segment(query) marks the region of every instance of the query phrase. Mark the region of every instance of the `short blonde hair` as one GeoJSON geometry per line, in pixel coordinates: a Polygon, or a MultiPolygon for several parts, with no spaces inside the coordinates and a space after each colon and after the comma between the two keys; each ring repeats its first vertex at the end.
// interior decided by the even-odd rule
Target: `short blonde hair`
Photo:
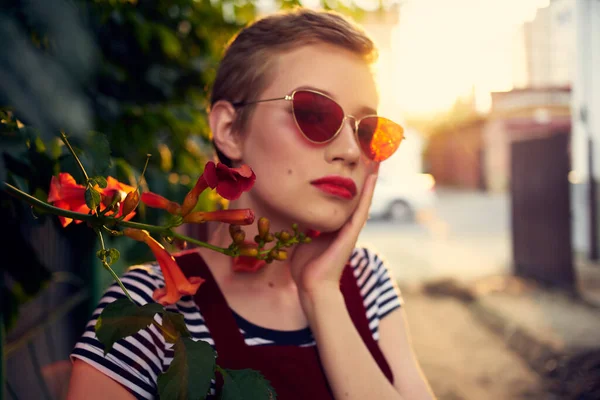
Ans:
{"type": "MultiPolygon", "coordinates": [[[[219,66],[212,89],[210,102],[212,107],[217,101],[224,100],[234,103],[256,101],[268,84],[268,79],[274,63],[274,56],[284,51],[312,44],[321,43],[331,44],[348,50],[364,58],[365,62],[371,64],[376,61],[378,54],[374,43],[360,26],[337,12],[329,11],[318,11],[299,7],[293,9],[279,12],[258,19],[247,26],[234,36],[227,46],[219,66]]],[[[234,122],[234,129],[239,132],[243,131],[254,107],[248,106],[239,109],[234,122]]],[[[229,161],[216,149],[221,162],[229,161]]]]}

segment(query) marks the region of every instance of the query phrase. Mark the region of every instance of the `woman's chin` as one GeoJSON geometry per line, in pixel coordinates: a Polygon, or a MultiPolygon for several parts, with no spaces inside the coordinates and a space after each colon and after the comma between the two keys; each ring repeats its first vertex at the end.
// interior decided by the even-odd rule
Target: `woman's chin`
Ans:
{"type": "Polygon", "coordinates": [[[306,227],[310,229],[325,233],[338,231],[345,224],[349,217],[340,216],[323,216],[322,218],[316,219],[312,221],[307,221],[306,227]]]}

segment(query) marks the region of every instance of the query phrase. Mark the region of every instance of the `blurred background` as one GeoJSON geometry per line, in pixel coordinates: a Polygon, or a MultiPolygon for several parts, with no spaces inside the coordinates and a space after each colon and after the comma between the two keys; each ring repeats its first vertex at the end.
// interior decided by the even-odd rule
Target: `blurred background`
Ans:
{"type": "MultiPolygon", "coordinates": [[[[237,30],[256,17],[282,8],[298,6],[333,9],[355,18],[377,43],[381,56],[375,67],[381,98],[379,113],[404,124],[407,138],[396,154],[382,165],[369,221],[358,240],[380,251],[402,290],[415,350],[438,399],[600,399],[600,286],[598,188],[600,173],[600,21],[600,0],[70,0],[0,0],[0,179],[45,200],[51,176],[61,170],[77,175],[77,168],[56,134],[64,129],[94,175],[110,175],[135,186],[149,152],[151,156],[144,184],[169,198],[183,198],[211,154],[206,112],[208,93],[224,45],[237,30]]],[[[0,298],[1,399],[60,399],[66,392],[70,367],[68,356],[110,278],[95,257],[98,245],[92,231],[81,225],[61,229],[55,217],[40,215],[0,190],[0,210],[3,228],[0,298]]],[[[122,256],[115,267],[120,274],[128,265],[152,259],[143,245],[114,241],[122,256]]],[[[140,208],[140,218],[158,224],[162,214],[140,208]]],[[[219,207],[219,200],[207,194],[201,199],[201,208],[219,207]]]]}

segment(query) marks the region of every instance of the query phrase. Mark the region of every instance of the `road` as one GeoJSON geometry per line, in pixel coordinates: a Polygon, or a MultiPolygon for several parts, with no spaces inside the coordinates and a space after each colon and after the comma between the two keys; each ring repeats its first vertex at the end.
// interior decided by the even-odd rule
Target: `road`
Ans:
{"type": "Polygon", "coordinates": [[[402,290],[414,350],[426,376],[439,400],[462,400],[549,399],[554,398],[544,391],[544,382],[518,355],[508,349],[501,338],[480,324],[463,303],[452,297],[429,297],[418,290],[419,284],[429,280],[449,277],[464,281],[509,272],[511,246],[510,239],[510,206],[508,195],[439,190],[435,209],[419,217],[416,223],[402,224],[370,219],[359,238],[359,243],[373,246],[383,255],[402,290]]]}
{"type": "Polygon", "coordinates": [[[446,190],[438,190],[438,200],[434,209],[427,213],[419,216],[417,222],[403,224],[373,219],[369,220],[359,238],[359,244],[372,246],[378,250],[388,262],[389,267],[401,286],[419,283],[435,278],[450,277],[462,280],[471,280],[479,277],[505,273],[509,271],[511,246],[510,239],[510,207],[508,195],[446,190]]]}
{"type": "Polygon", "coordinates": [[[438,400],[557,400],[545,390],[544,381],[516,354],[510,351],[499,336],[481,326],[464,304],[451,297],[436,298],[417,293],[406,291],[403,296],[406,302],[405,308],[415,354],[438,400]]]}

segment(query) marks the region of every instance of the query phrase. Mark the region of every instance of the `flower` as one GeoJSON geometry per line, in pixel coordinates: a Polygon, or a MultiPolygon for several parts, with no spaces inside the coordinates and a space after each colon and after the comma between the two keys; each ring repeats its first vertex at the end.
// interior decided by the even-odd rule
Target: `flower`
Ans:
{"type": "Polygon", "coordinates": [[[200,211],[189,214],[183,218],[183,223],[203,223],[209,221],[217,221],[230,224],[241,225],[249,225],[253,223],[255,218],[254,212],[250,209],[235,209],[231,210],[221,210],[209,212],[204,212],[200,211]]]}
{"type": "Polygon", "coordinates": [[[311,238],[316,238],[320,236],[321,232],[313,229],[308,229],[305,233],[307,237],[313,239],[311,238]]]}
{"type": "Polygon", "coordinates": [[[267,261],[256,258],[256,256],[258,253],[258,249],[257,245],[253,242],[249,241],[244,241],[240,246],[240,255],[233,258],[232,261],[232,267],[235,272],[247,272],[252,273],[256,272],[265,266],[267,263],[267,261]]]}
{"type": "Polygon", "coordinates": [[[184,216],[188,215],[192,211],[196,205],[199,197],[202,192],[209,186],[204,177],[204,172],[198,179],[195,185],[187,194],[182,204],[181,211],[181,215],[184,216]]]}
{"type": "MultiPolygon", "coordinates": [[[[77,184],[74,178],[68,173],[59,173],[59,175],[52,177],[49,190],[48,202],[59,208],[75,212],[86,214],[90,212],[85,200],[85,186],[77,184]]],[[[106,208],[106,203],[110,204],[114,196],[118,196],[118,202],[124,199],[127,191],[136,190],[132,187],[122,183],[115,179],[109,176],[107,179],[107,187],[102,189],[97,186],[94,187],[106,201],[101,202],[100,207],[100,211],[106,208]]],[[[64,227],[68,226],[74,219],[71,218],[59,216],[60,223],[64,227]]],[[[131,219],[136,213],[132,211],[125,216],[125,220],[131,219]]],[[[114,216],[118,217],[122,215],[122,203],[120,209],[114,216]]],[[[76,224],[83,222],[80,220],[74,220],[76,224]]]]}
{"type": "MultiPolygon", "coordinates": [[[[69,173],[61,173],[57,176],[52,176],[49,192],[48,202],[59,208],[76,212],[87,214],[90,210],[87,206],[85,200],[85,187],[76,183],[75,179],[69,173]]],[[[63,227],[68,226],[74,219],[71,218],[59,216],[59,219],[63,227]]],[[[76,224],[83,222],[80,220],[74,220],[76,224]]]]}
{"type": "Polygon", "coordinates": [[[193,187],[186,195],[181,205],[152,192],[143,193],[141,199],[143,203],[150,207],[165,209],[171,214],[185,217],[193,210],[197,203],[200,195],[206,188],[216,189],[217,193],[225,199],[232,200],[239,198],[242,193],[249,190],[254,184],[256,177],[251,168],[245,164],[238,168],[230,168],[221,163],[216,164],[210,160],[205,166],[203,173],[198,179],[193,187]]]}
{"type": "Polygon", "coordinates": [[[135,189],[132,191],[130,191],[122,202],[120,210],[121,213],[126,215],[134,211],[137,207],[139,203],[140,199],[140,195],[139,190],[135,189]]]}
{"type": "Polygon", "coordinates": [[[110,198],[116,195],[119,197],[119,201],[123,201],[128,193],[135,190],[132,186],[122,183],[109,175],[106,180],[107,180],[107,187],[101,190],[102,195],[110,198]]]}
{"type": "Polygon", "coordinates": [[[266,265],[266,261],[258,259],[253,257],[243,256],[238,256],[233,258],[232,265],[233,271],[238,272],[248,272],[252,273],[256,272],[266,265]]]}
{"type": "Polygon", "coordinates": [[[196,293],[198,289],[205,280],[200,277],[191,277],[188,279],[183,273],[177,264],[173,256],[157,241],[146,231],[130,228],[126,228],[122,231],[125,235],[135,240],[146,243],[150,248],[158,262],[165,280],[165,286],[155,290],[152,296],[155,301],[164,306],[175,304],[183,295],[192,295],[196,293]]]}
{"type": "Polygon", "coordinates": [[[154,208],[158,208],[166,210],[171,214],[176,215],[180,213],[181,207],[178,203],[169,200],[162,196],[152,192],[144,192],[141,196],[141,201],[148,206],[154,208]]]}
{"type": "Polygon", "coordinates": [[[251,189],[255,181],[256,176],[250,167],[245,164],[238,168],[230,168],[221,163],[208,162],[205,166],[203,176],[210,188],[215,189],[219,195],[229,200],[235,200],[239,198],[242,193],[251,189]]]}
{"type": "MultiPolygon", "coordinates": [[[[251,273],[256,272],[267,264],[265,260],[262,260],[250,255],[240,255],[232,258],[232,267],[235,272],[249,272],[251,273]]],[[[247,253],[251,253],[254,255],[255,252],[251,250],[257,249],[256,244],[250,241],[244,241],[240,247],[240,251],[242,254],[247,253]]]]}
{"type": "MultiPolygon", "coordinates": [[[[102,197],[112,200],[116,195],[119,203],[119,211],[113,217],[119,217],[125,214],[124,220],[127,221],[131,219],[135,214],[135,207],[132,208],[130,204],[125,207],[128,194],[137,191],[134,187],[123,183],[108,175],[107,180],[107,187],[100,190],[102,197]]],[[[111,216],[111,213],[106,214],[111,216]]],[[[100,209],[103,209],[102,205],[100,209]]]]}

